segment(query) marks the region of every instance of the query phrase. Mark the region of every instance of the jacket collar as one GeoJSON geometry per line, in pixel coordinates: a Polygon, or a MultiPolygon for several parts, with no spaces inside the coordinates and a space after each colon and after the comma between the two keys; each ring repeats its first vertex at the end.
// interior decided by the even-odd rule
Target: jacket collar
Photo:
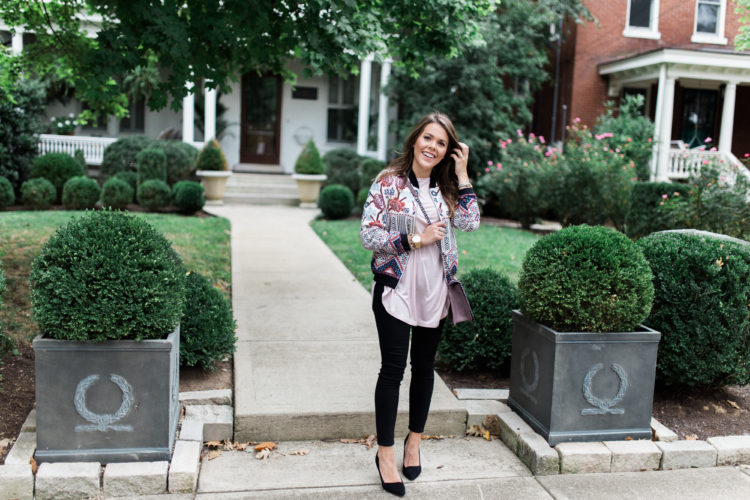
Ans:
{"type": "MultiPolygon", "coordinates": [[[[419,183],[417,178],[413,170],[410,170],[408,176],[410,182],[415,189],[419,189],[419,183]]],[[[430,182],[429,187],[434,189],[437,185],[437,180],[435,172],[436,168],[433,168],[430,175],[430,182]]]]}

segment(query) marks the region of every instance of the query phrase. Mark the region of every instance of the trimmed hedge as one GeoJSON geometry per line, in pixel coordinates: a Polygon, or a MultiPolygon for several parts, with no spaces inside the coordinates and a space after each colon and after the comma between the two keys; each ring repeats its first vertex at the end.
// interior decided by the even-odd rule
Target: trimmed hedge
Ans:
{"type": "Polygon", "coordinates": [[[38,257],[33,261],[30,279],[33,316],[41,331],[49,337],[77,341],[90,341],[99,342],[112,339],[133,339],[164,338],[175,329],[183,313],[185,286],[185,271],[181,259],[165,237],[142,219],[116,211],[105,210],[89,212],[63,226],[44,244],[38,257]]]}
{"type": "Polygon", "coordinates": [[[112,177],[123,180],[129,184],[133,190],[134,194],[138,184],[138,174],[133,171],[124,171],[116,174],[112,177]]]}
{"type": "Polygon", "coordinates": [[[684,184],[664,182],[636,182],[633,186],[630,196],[629,207],[625,220],[625,233],[632,238],[639,238],[654,232],[671,228],[669,218],[659,208],[665,194],[671,197],[677,192],[682,196],[687,196],[691,187],[684,184]]]}
{"type": "Polygon", "coordinates": [[[56,197],[55,202],[60,202],[64,185],[70,178],[85,175],[84,168],[70,155],[63,153],[48,153],[34,159],[30,177],[31,179],[38,178],[44,178],[51,182],[55,188],[56,192],[56,197]]]}
{"type": "Polygon", "coordinates": [[[134,194],[134,190],[126,181],[116,177],[114,177],[107,180],[102,186],[101,201],[103,207],[109,207],[117,209],[123,209],[129,204],[133,202],[134,194]]]}
{"type": "Polygon", "coordinates": [[[76,149],[74,152],[73,158],[79,163],[84,170],[84,172],[87,167],[84,151],[80,149],[76,149]]]}
{"type": "Polygon", "coordinates": [[[200,183],[192,181],[179,181],[172,187],[172,203],[179,209],[180,213],[187,214],[192,214],[203,208],[206,201],[203,187],[200,183]]]}
{"type": "Polygon", "coordinates": [[[152,146],[156,142],[152,139],[142,135],[137,135],[119,139],[105,148],[101,166],[99,171],[101,179],[106,180],[120,172],[129,170],[136,171],[136,157],[139,152],[144,149],[152,146]]]}
{"type": "Polygon", "coordinates": [[[346,186],[339,184],[333,184],[325,187],[321,190],[318,201],[318,205],[322,212],[325,218],[333,220],[346,218],[351,214],[354,204],[354,199],[351,190],[346,186]]]}
{"type": "Polygon", "coordinates": [[[85,209],[94,208],[100,197],[101,189],[96,181],[86,176],[78,176],[70,179],[66,182],[63,188],[62,201],[63,205],[67,208],[74,209],[85,209]]]}
{"type": "Polygon", "coordinates": [[[634,330],[649,315],[654,295],[651,270],[641,250],[625,235],[606,226],[570,226],[537,241],[526,253],[518,285],[520,294],[521,312],[530,319],[559,331],[568,332],[625,332],[634,330]]]}
{"type": "Polygon", "coordinates": [[[337,148],[327,152],[322,158],[325,168],[325,172],[327,179],[324,186],[339,184],[346,186],[351,190],[352,194],[357,193],[362,183],[359,168],[361,159],[355,150],[348,148],[337,148]]]}
{"type": "Polygon", "coordinates": [[[511,312],[519,307],[519,296],[517,288],[508,277],[490,268],[472,270],[461,279],[475,317],[475,322],[464,322],[454,326],[451,321],[446,321],[438,350],[440,360],[447,362],[452,369],[459,371],[481,369],[490,369],[497,370],[505,367],[511,356],[512,326],[511,312]]]}
{"type": "Polygon", "coordinates": [[[657,360],[657,381],[667,385],[716,386],[750,383],[750,279],[750,245],[733,241],[712,233],[658,232],[639,240],[638,245],[642,250],[654,273],[655,298],[651,313],[645,323],[662,333],[657,360]]]}
{"type": "Polygon", "coordinates": [[[326,169],[324,165],[314,141],[311,138],[300,153],[295,162],[294,168],[294,172],[298,174],[311,175],[317,175],[324,174],[326,169]]]}
{"type": "Polygon", "coordinates": [[[53,204],[57,197],[57,193],[55,187],[51,182],[44,178],[35,178],[22,183],[21,190],[23,204],[37,210],[46,210],[53,204]]]}
{"type": "Polygon", "coordinates": [[[180,365],[185,366],[199,366],[204,369],[214,370],[214,362],[234,353],[236,338],[234,334],[236,327],[229,301],[203,276],[195,272],[189,272],[186,278],[186,297],[180,329],[180,365]]]}
{"type": "Polygon", "coordinates": [[[182,180],[190,180],[193,176],[195,172],[195,165],[199,150],[192,145],[178,140],[165,140],[159,142],[159,146],[164,152],[166,156],[167,183],[171,186],[182,180]]]}
{"type": "Polygon", "coordinates": [[[149,147],[139,152],[136,156],[137,178],[137,185],[139,186],[146,181],[151,180],[157,180],[165,182],[167,178],[166,161],[166,156],[163,150],[155,147],[149,147]]]}
{"type": "Polygon", "coordinates": [[[152,179],[153,180],[147,180],[138,186],[136,197],[137,197],[138,204],[151,210],[157,210],[168,206],[171,200],[171,192],[168,185],[164,181],[152,179]]]}
{"type": "Polygon", "coordinates": [[[373,158],[367,157],[362,160],[360,164],[360,184],[359,188],[369,190],[372,184],[379,173],[386,168],[387,163],[373,158]]]}
{"type": "Polygon", "coordinates": [[[0,177],[0,208],[13,205],[15,202],[15,195],[13,187],[10,181],[4,177],[0,177]]]}
{"type": "Polygon", "coordinates": [[[227,161],[219,144],[215,139],[213,139],[205,145],[198,155],[196,161],[196,166],[197,170],[225,171],[229,169],[227,161]]]}

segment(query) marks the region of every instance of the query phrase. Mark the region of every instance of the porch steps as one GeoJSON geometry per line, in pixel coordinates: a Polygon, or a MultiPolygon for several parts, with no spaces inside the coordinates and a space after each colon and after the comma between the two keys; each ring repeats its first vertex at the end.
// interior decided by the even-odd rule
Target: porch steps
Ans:
{"type": "Polygon", "coordinates": [[[230,204],[275,205],[282,205],[295,206],[300,205],[296,183],[290,175],[280,174],[246,173],[234,171],[232,176],[228,180],[223,203],[230,204]]]}

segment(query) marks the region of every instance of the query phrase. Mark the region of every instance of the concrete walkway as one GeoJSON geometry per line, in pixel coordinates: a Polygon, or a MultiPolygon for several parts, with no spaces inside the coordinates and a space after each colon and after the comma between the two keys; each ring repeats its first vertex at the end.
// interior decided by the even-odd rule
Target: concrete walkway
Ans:
{"type": "MultiPolygon", "coordinates": [[[[310,228],[309,222],[318,211],[279,206],[246,206],[210,207],[211,212],[230,219],[232,227],[232,289],[234,313],[238,323],[238,344],[234,359],[235,439],[239,441],[294,440],[358,438],[375,433],[373,392],[380,363],[379,350],[369,294],[310,228]]],[[[465,427],[465,410],[437,376],[427,434],[461,435],[465,427]]],[[[408,416],[408,369],[402,387],[397,435],[405,435],[408,416]]],[[[360,245],[358,239],[350,243],[360,245]]]]}
{"type": "MultiPolygon", "coordinates": [[[[312,231],[308,224],[317,212],[289,207],[227,206],[208,208],[211,212],[228,218],[232,223],[233,307],[238,323],[238,347],[235,357],[235,440],[240,441],[279,441],[279,448],[266,460],[257,460],[253,452],[224,452],[214,460],[202,460],[197,495],[168,495],[176,499],[287,499],[350,499],[393,498],[381,489],[374,463],[375,448],[339,442],[342,437],[359,438],[374,432],[373,392],[379,366],[377,337],[370,307],[370,296],[312,231]]],[[[750,468],[731,467],[630,473],[574,474],[535,477],[501,441],[463,437],[466,411],[438,377],[426,434],[456,435],[442,440],[425,440],[422,448],[423,474],[413,483],[407,483],[407,497],[422,499],[628,499],[750,499],[750,468]]],[[[406,432],[408,370],[402,386],[397,437],[406,432]]],[[[396,457],[403,452],[397,439],[396,457]]]]}

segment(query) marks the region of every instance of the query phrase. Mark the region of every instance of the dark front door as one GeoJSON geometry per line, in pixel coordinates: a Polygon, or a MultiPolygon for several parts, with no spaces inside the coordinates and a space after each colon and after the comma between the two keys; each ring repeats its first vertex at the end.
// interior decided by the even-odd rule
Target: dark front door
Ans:
{"type": "Polygon", "coordinates": [[[682,123],[680,137],[690,148],[706,145],[708,150],[717,142],[714,134],[716,122],[718,94],[716,90],[697,89],[683,88],[682,123]],[[709,136],[713,141],[709,144],[704,143],[709,136]]]}
{"type": "Polygon", "coordinates": [[[280,77],[267,75],[259,76],[254,73],[242,75],[242,95],[241,104],[242,108],[241,121],[240,161],[244,163],[279,164],[280,135],[281,91],[282,86],[280,77]]]}

